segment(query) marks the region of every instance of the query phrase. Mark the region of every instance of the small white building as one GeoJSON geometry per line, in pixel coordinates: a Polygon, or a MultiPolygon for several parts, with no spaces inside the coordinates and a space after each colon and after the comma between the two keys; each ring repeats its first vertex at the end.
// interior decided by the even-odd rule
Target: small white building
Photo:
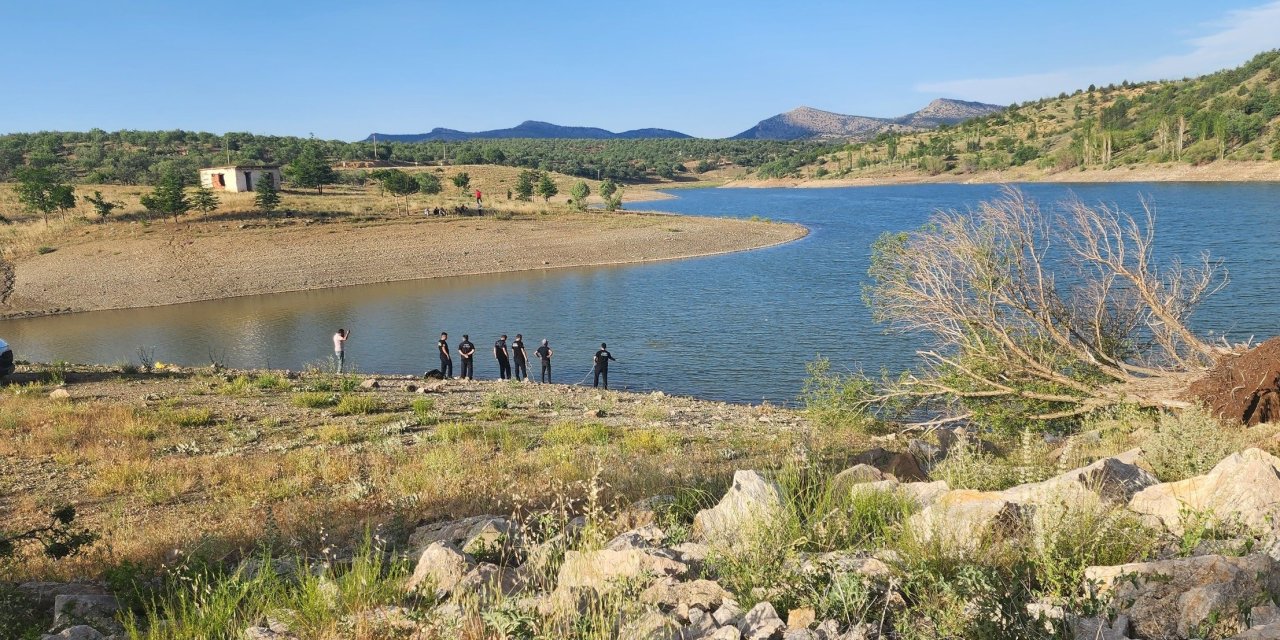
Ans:
{"type": "Polygon", "coordinates": [[[260,181],[270,178],[275,186],[280,187],[282,177],[280,168],[276,166],[256,165],[237,165],[200,169],[200,181],[202,186],[215,190],[220,190],[232,192],[244,192],[253,191],[260,181]]]}

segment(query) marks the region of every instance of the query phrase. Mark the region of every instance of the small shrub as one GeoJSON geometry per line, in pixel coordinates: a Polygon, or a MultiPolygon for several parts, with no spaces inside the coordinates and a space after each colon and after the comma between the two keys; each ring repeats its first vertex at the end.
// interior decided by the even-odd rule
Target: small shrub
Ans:
{"type": "Polygon", "coordinates": [[[479,424],[468,422],[449,422],[437,426],[435,430],[436,438],[445,443],[455,443],[467,440],[476,439],[482,435],[482,430],[479,424]]]}
{"type": "Polygon", "coordinates": [[[334,406],[338,401],[338,397],[333,394],[319,391],[309,391],[295,394],[292,399],[292,404],[297,407],[302,408],[324,408],[334,406]]]}
{"type": "Polygon", "coordinates": [[[543,434],[543,441],[548,445],[602,445],[608,443],[610,436],[609,428],[604,424],[596,422],[581,423],[567,422],[562,422],[548,428],[543,434]]]}
{"type": "Polygon", "coordinates": [[[264,391],[275,390],[290,390],[290,383],[284,376],[274,373],[263,373],[256,375],[253,379],[253,385],[257,388],[264,391]]]}
{"type": "Polygon", "coordinates": [[[494,392],[488,395],[485,401],[485,406],[492,409],[507,409],[511,407],[511,398],[503,394],[494,392]]]}
{"type": "Polygon", "coordinates": [[[51,253],[56,251],[56,248],[48,246],[40,246],[37,250],[37,254],[43,255],[51,253]]]}
{"type": "Polygon", "coordinates": [[[364,415],[374,413],[382,410],[383,406],[382,401],[376,397],[356,395],[343,395],[338,402],[334,409],[334,414],[339,415],[364,415]]]}
{"type": "Polygon", "coordinates": [[[179,427],[197,427],[210,425],[214,423],[215,419],[213,411],[208,408],[186,408],[188,409],[168,410],[161,413],[161,417],[164,421],[179,427]]]}
{"type": "Polygon", "coordinates": [[[251,380],[248,376],[240,375],[218,388],[218,393],[222,395],[231,396],[244,396],[250,394],[254,388],[251,380]]]}
{"type": "Polygon", "coordinates": [[[806,364],[807,377],[802,388],[801,397],[806,412],[813,421],[820,426],[832,429],[849,429],[865,431],[875,431],[876,421],[867,414],[862,403],[872,393],[873,381],[860,374],[844,374],[832,371],[830,359],[820,357],[814,361],[806,364]]]}
{"type": "Polygon", "coordinates": [[[354,443],[363,439],[362,434],[356,429],[350,425],[342,424],[327,424],[317,429],[316,434],[319,439],[324,442],[337,445],[342,445],[354,443]]]}
{"type": "Polygon", "coordinates": [[[413,413],[420,421],[433,418],[436,409],[435,400],[432,398],[420,398],[414,400],[411,405],[413,413]]]}
{"type": "Polygon", "coordinates": [[[932,480],[945,480],[952,489],[1001,490],[1017,484],[1017,479],[1011,471],[1006,461],[984,451],[977,445],[966,439],[961,439],[952,445],[945,458],[931,470],[929,475],[932,480]]]}
{"type": "Polygon", "coordinates": [[[634,429],[625,431],[622,437],[622,449],[627,452],[654,455],[668,451],[676,445],[676,440],[670,433],[657,429],[634,429]]]}
{"type": "Polygon", "coordinates": [[[1216,418],[1205,410],[1197,408],[1183,410],[1180,414],[1164,414],[1159,418],[1154,433],[1144,440],[1141,447],[1157,478],[1163,482],[1177,481],[1206,473],[1225,457],[1237,451],[1243,444],[1243,437],[1240,430],[1227,428],[1216,418]]]}

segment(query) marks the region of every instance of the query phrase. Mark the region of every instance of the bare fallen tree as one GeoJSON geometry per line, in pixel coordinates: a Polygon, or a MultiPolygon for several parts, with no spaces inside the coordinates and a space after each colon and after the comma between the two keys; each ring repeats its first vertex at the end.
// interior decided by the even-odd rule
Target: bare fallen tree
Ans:
{"type": "Polygon", "coordinates": [[[1197,305],[1227,283],[1225,268],[1205,253],[1192,265],[1173,259],[1160,262],[1154,253],[1154,209],[1144,200],[1141,220],[1109,205],[1091,206],[1072,198],[1050,213],[1017,189],[1007,188],[1001,196],[967,213],[939,212],[919,231],[885,235],[876,242],[865,296],[877,319],[900,331],[924,334],[929,348],[918,351],[923,369],[880,384],[864,405],[881,417],[899,419],[906,414],[935,416],[914,426],[931,426],[972,419],[1061,421],[1118,403],[1163,408],[1185,407],[1178,394],[1230,347],[1200,338],[1186,324],[1197,305]]]}

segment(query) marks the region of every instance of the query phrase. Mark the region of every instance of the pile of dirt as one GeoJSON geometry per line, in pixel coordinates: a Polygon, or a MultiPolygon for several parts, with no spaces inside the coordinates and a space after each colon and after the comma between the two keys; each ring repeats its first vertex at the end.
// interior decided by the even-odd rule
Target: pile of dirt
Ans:
{"type": "Polygon", "coordinates": [[[1280,337],[1275,337],[1242,354],[1224,357],[1202,378],[1190,385],[1188,398],[1199,402],[1224,419],[1239,422],[1248,426],[1280,420],[1280,337]]]}

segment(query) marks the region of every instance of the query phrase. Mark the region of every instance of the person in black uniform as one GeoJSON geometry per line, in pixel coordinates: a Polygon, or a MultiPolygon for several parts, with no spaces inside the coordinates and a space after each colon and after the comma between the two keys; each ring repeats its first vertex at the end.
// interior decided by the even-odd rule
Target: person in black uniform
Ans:
{"type": "Polygon", "coordinates": [[[507,337],[505,333],[494,343],[494,354],[498,364],[499,370],[499,378],[505,380],[511,378],[511,369],[507,345],[506,343],[507,337]]]}
{"type": "Polygon", "coordinates": [[[541,362],[541,371],[540,380],[544,383],[551,383],[551,357],[554,353],[549,346],[547,339],[543,339],[540,346],[536,349],[535,353],[541,362]]]}
{"type": "Polygon", "coordinates": [[[437,345],[440,363],[440,371],[443,377],[448,378],[453,378],[452,358],[449,349],[447,332],[442,332],[437,345]]]}
{"type": "Polygon", "coordinates": [[[475,346],[469,339],[468,335],[464,333],[463,340],[458,347],[461,358],[461,378],[472,380],[474,375],[474,360],[475,346]]]}
{"type": "Polygon", "coordinates": [[[527,352],[522,338],[522,334],[516,334],[515,339],[512,344],[512,353],[514,360],[514,379],[517,381],[528,380],[527,352]]]}
{"type": "Polygon", "coordinates": [[[595,354],[593,359],[594,363],[594,382],[593,386],[599,387],[602,380],[606,391],[608,388],[608,363],[610,360],[617,361],[609,352],[605,343],[601,343],[600,348],[595,354]]]}

